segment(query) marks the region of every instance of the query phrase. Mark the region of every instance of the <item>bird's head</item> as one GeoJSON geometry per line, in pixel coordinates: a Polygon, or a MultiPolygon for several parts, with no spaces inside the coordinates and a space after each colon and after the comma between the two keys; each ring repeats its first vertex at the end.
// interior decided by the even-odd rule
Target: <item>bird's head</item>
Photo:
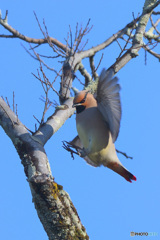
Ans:
{"type": "Polygon", "coordinates": [[[76,107],[77,113],[82,112],[84,109],[97,106],[97,102],[95,98],[93,96],[89,91],[84,90],[84,91],[79,92],[75,97],[73,101],[73,106],[71,107],[76,107]]]}

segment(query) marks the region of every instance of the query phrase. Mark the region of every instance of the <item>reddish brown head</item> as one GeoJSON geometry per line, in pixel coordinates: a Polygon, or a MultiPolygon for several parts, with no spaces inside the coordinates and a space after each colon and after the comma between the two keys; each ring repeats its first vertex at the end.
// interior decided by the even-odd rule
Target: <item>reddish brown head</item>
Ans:
{"type": "Polygon", "coordinates": [[[92,94],[85,90],[80,92],[75,96],[75,97],[73,101],[73,107],[74,107],[78,108],[76,107],[82,106],[86,108],[93,107],[97,106],[97,102],[95,98],[94,98],[92,94]]]}

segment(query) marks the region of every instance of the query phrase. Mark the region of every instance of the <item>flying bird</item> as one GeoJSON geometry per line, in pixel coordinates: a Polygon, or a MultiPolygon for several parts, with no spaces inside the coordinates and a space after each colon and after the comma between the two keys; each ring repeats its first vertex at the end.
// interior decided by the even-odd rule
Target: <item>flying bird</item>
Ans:
{"type": "Polygon", "coordinates": [[[126,179],[127,181],[132,182],[132,179],[136,181],[136,177],[125,168],[120,161],[117,156],[115,147],[114,143],[118,137],[120,125],[121,115],[120,88],[117,77],[113,78],[114,74],[113,68],[107,71],[103,69],[100,75],[98,84],[96,98],[88,91],[84,90],[78,93],[75,97],[73,101],[73,105],[76,109],[76,124],[78,135],[77,137],[73,139],[70,143],[82,150],[79,150],[80,156],[84,158],[88,164],[97,167],[102,165],[111,169],[126,179]]]}

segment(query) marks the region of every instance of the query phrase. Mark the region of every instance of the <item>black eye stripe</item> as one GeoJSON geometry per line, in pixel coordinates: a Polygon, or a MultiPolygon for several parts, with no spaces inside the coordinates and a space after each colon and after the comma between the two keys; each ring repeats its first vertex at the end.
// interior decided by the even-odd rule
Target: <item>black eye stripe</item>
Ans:
{"type": "Polygon", "coordinates": [[[80,102],[80,103],[84,103],[86,99],[82,99],[80,102]]]}

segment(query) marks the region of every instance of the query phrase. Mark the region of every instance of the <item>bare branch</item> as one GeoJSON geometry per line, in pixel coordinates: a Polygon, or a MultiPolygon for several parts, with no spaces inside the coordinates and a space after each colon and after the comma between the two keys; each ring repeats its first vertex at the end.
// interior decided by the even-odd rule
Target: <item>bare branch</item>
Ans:
{"type": "Polygon", "coordinates": [[[10,105],[7,97],[5,97],[7,105],[10,107],[10,105]]]}
{"type": "MultiPolygon", "coordinates": [[[[0,24],[11,33],[12,33],[14,38],[18,38],[29,43],[39,44],[43,44],[48,43],[48,40],[44,38],[45,39],[38,39],[29,37],[24,35],[20,33],[15,29],[12,27],[7,23],[7,19],[2,19],[0,16],[0,24]]],[[[54,38],[50,37],[50,41],[58,47],[62,49],[62,50],[66,52],[67,48],[66,50],[66,45],[62,44],[61,42],[54,38]]],[[[4,34],[3,37],[5,36],[4,34]]],[[[7,36],[9,36],[8,34],[7,36]]]]}
{"type": "Polygon", "coordinates": [[[41,126],[40,126],[39,130],[35,133],[36,138],[38,138],[43,145],[49,140],[52,136],[53,135],[59,130],[68,118],[72,116],[74,113],[75,109],[73,108],[72,107],[73,103],[73,99],[71,98],[69,99],[68,99],[63,103],[67,106],[64,110],[60,109],[55,110],[54,114],[47,119],[47,122],[41,126]]]}
{"type": "Polygon", "coordinates": [[[98,52],[107,47],[119,38],[123,36],[123,35],[127,33],[128,29],[132,28],[134,25],[136,20],[137,22],[140,18],[139,16],[138,18],[134,20],[128,24],[122,29],[120,30],[115,34],[111,37],[106,40],[102,43],[94,47],[93,47],[90,49],[82,52],[81,55],[82,59],[88,57],[95,55],[96,52],[98,52]]]}
{"type": "MultiPolygon", "coordinates": [[[[96,70],[94,62],[94,56],[92,56],[89,58],[90,64],[90,65],[92,73],[92,78],[96,79],[97,77],[98,79],[98,73],[97,75],[96,70]]],[[[101,63],[101,60],[100,61],[101,63]]]]}
{"type": "Polygon", "coordinates": [[[15,112],[15,95],[13,90],[13,112],[15,112]]]}
{"type": "Polygon", "coordinates": [[[26,51],[28,54],[29,52],[29,55],[33,57],[33,58],[37,60],[41,63],[48,69],[56,73],[57,74],[59,73],[53,68],[52,68],[49,66],[41,59],[39,54],[35,52],[37,51],[34,50],[34,47],[33,49],[30,43],[30,49],[33,51],[34,55],[32,54],[22,45],[26,51]]]}
{"type": "Polygon", "coordinates": [[[153,23],[152,17],[151,15],[150,17],[151,23],[154,29],[158,34],[159,36],[160,34],[160,33],[157,28],[158,23],[159,25],[160,19],[158,19],[155,24],[154,21],[153,23]]]}
{"type": "Polygon", "coordinates": [[[160,11],[153,11],[152,14],[155,15],[160,15],[160,11]]]}
{"type": "MultiPolygon", "coordinates": [[[[98,69],[102,61],[104,54],[102,53],[101,57],[97,66],[95,70],[97,72],[98,69]]],[[[97,76],[98,78],[98,75],[97,76]]]]}
{"type": "Polygon", "coordinates": [[[111,68],[114,68],[115,73],[117,72],[133,58],[138,56],[138,51],[144,46],[143,41],[143,37],[145,30],[147,24],[150,16],[155,6],[157,6],[157,3],[160,4],[160,1],[156,2],[156,0],[153,0],[151,4],[150,3],[149,8],[147,4],[149,2],[146,0],[143,10],[143,12],[140,18],[136,31],[135,35],[133,39],[133,44],[131,48],[125,53],[124,52],[123,56],[118,59],[115,64],[112,65],[111,68]]]}
{"type": "Polygon", "coordinates": [[[34,114],[33,116],[39,124],[40,126],[41,123],[36,117],[34,114]]]}
{"type": "MultiPolygon", "coordinates": [[[[78,22],[76,26],[75,38],[74,43],[72,48],[74,52],[74,53],[83,51],[83,50],[88,42],[88,40],[80,47],[79,47],[82,42],[83,37],[87,35],[91,30],[93,28],[93,24],[90,28],[89,26],[90,22],[90,19],[89,19],[84,29],[83,29],[81,25],[80,30],[78,30],[78,22]]],[[[70,31],[71,33],[71,28],[70,31]]]]}
{"type": "Polygon", "coordinates": [[[157,58],[158,58],[159,62],[160,60],[160,54],[157,53],[151,50],[148,46],[144,46],[143,48],[152,55],[157,58]]]}
{"type": "Polygon", "coordinates": [[[116,149],[116,151],[124,156],[128,159],[129,157],[129,159],[133,159],[134,158],[127,155],[127,154],[123,152],[116,149]]]}
{"type": "Polygon", "coordinates": [[[81,63],[78,64],[78,69],[82,75],[83,76],[85,77],[85,86],[87,86],[89,82],[90,82],[92,81],[92,77],[90,75],[84,67],[85,66],[81,63]]]}

